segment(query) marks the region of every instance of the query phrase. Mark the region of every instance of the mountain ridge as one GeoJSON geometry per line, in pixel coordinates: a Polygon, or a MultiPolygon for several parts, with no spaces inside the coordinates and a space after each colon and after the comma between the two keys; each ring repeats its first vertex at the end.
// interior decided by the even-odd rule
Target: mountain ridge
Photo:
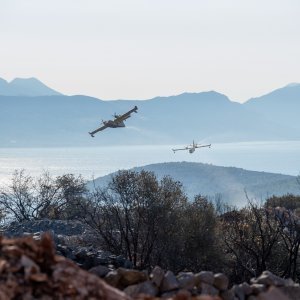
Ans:
{"type": "Polygon", "coordinates": [[[139,100],[115,100],[107,101],[92,97],[79,95],[73,96],[58,95],[27,97],[23,96],[0,96],[0,127],[4,129],[0,133],[0,147],[26,147],[79,146],[123,145],[156,144],[184,144],[189,143],[194,139],[211,143],[222,142],[233,142],[273,140],[300,140],[300,123],[298,119],[300,92],[300,87],[289,87],[288,90],[293,90],[293,96],[290,100],[285,97],[276,102],[271,100],[279,93],[271,93],[261,99],[244,104],[232,101],[225,95],[214,91],[195,93],[184,93],[179,95],[167,97],[157,97],[143,101],[139,100]],[[126,127],[115,129],[109,128],[97,134],[92,140],[88,133],[101,125],[101,120],[110,120],[114,113],[121,114],[131,109],[136,105],[139,111],[126,121],[126,127]]]}
{"type": "Polygon", "coordinates": [[[0,95],[5,96],[27,96],[31,97],[38,96],[63,95],[62,94],[47,86],[42,82],[36,78],[35,77],[31,77],[29,78],[16,78],[9,82],[5,80],[2,78],[0,78],[0,95]]]}

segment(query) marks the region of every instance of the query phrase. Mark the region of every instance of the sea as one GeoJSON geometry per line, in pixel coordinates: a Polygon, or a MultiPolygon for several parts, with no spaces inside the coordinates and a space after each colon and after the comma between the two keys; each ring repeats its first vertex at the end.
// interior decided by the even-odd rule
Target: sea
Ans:
{"type": "Polygon", "coordinates": [[[92,180],[97,178],[122,169],[128,169],[156,163],[171,162],[182,162],[182,161],[203,163],[221,166],[237,167],[249,170],[260,171],[292,175],[299,175],[300,171],[300,141],[271,141],[263,142],[220,143],[212,144],[211,148],[200,148],[191,154],[187,151],[180,151],[173,153],[172,148],[183,147],[187,145],[149,145],[127,146],[84,147],[52,148],[0,148],[0,186],[5,186],[10,183],[13,174],[15,170],[24,170],[29,175],[36,177],[47,171],[53,176],[57,176],[65,174],[81,175],[86,180],[92,180]]]}

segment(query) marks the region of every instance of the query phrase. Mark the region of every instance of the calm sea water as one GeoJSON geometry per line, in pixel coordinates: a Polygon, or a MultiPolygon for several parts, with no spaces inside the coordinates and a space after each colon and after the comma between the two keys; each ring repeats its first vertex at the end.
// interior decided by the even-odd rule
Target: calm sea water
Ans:
{"type": "MultiPolygon", "coordinates": [[[[0,148],[0,185],[9,183],[14,170],[25,169],[27,173],[33,176],[38,176],[44,171],[49,171],[51,175],[55,176],[70,173],[77,175],[81,174],[85,179],[90,180],[110,173],[121,169],[125,169],[154,163],[184,161],[208,163],[220,166],[228,166],[239,167],[250,170],[262,171],[294,175],[299,175],[300,169],[300,141],[286,142],[255,142],[233,143],[223,143],[213,144],[211,149],[207,148],[197,149],[192,155],[186,151],[181,151],[174,154],[171,150],[174,145],[170,146],[166,145],[162,146],[123,146],[119,147],[69,148],[0,148]]],[[[177,145],[181,147],[184,145],[177,145]]]]}

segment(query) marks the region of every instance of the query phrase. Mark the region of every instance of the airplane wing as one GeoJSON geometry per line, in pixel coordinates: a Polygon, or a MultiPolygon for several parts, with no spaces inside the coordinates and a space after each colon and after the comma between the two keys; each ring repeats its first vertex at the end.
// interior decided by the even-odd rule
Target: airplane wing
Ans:
{"type": "Polygon", "coordinates": [[[90,137],[94,137],[94,134],[107,128],[109,126],[106,125],[104,125],[91,132],[88,133],[92,136],[90,137]]]}
{"type": "Polygon", "coordinates": [[[135,107],[126,113],[122,115],[117,117],[117,118],[113,121],[117,123],[125,120],[129,118],[132,112],[133,114],[133,112],[137,113],[137,109],[138,109],[136,105],[135,107]]]}
{"type": "Polygon", "coordinates": [[[175,153],[177,151],[184,150],[188,150],[189,148],[190,147],[186,147],[182,148],[173,149],[171,150],[175,153]]]}
{"type": "Polygon", "coordinates": [[[197,148],[205,147],[209,147],[210,149],[211,145],[211,144],[204,145],[198,144],[194,146],[197,148]]]}

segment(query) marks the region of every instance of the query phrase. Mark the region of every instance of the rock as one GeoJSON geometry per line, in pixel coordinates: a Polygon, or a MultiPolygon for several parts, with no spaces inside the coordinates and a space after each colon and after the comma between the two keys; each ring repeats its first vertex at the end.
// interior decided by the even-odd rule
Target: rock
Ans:
{"type": "Polygon", "coordinates": [[[148,279],[147,275],[143,272],[137,271],[138,270],[133,270],[121,268],[117,269],[117,271],[118,275],[119,273],[120,278],[119,282],[118,287],[122,289],[130,285],[136,284],[148,280],[148,279]]]}
{"type": "Polygon", "coordinates": [[[39,241],[35,241],[32,237],[27,237],[15,239],[7,239],[0,236],[0,268],[1,272],[0,283],[0,299],[80,299],[129,300],[129,297],[124,293],[111,287],[95,275],[89,273],[81,269],[73,262],[61,256],[55,255],[55,251],[52,239],[50,235],[44,234],[39,241]]]}
{"type": "Polygon", "coordinates": [[[203,282],[201,282],[198,288],[200,289],[201,293],[201,295],[208,295],[215,296],[219,294],[219,290],[217,289],[213,286],[203,282]]]}
{"type": "Polygon", "coordinates": [[[173,298],[175,300],[191,300],[191,293],[189,291],[182,289],[180,290],[178,290],[176,294],[173,298]]]}
{"type": "Polygon", "coordinates": [[[153,283],[158,287],[160,286],[163,280],[164,276],[164,272],[159,266],[155,266],[151,273],[150,274],[150,278],[153,283]]]}
{"type": "Polygon", "coordinates": [[[245,300],[245,294],[241,286],[239,285],[235,285],[232,287],[232,291],[233,291],[235,296],[240,300],[245,300]]]}
{"type": "Polygon", "coordinates": [[[94,267],[90,269],[89,268],[89,272],[93,274],[99,276],[97,277],[104,278],[110,271],[110,269],[109,268],[105,266],[100,265],[95,267],[94,267]]]}
{"type": "Polygon", "coordinates": [[[257,297],[258,300],[291,300],[291,299],[284,295],[279,289],[275,287],[271,287],[268,291],[260,293],[257,297]]]}
{"type": "Polygon", "coordinates": [[[280,287],[277,289],[281,292],[291,300],[299,300],[300,298],[300,287],[298,286],[286,286],[284,287],[280,287]]]}
{"type": "Polygon", "coordinates": [[[160,290],[162,293],[171,291],[179,288],[179,285],[177,279],[173,273],[172,271],[167,271],[165,275],[164,276],[163,280],[160,287],[160,290]]]}
{"type": "Polygon", "coordinates": [[[245,282],[240,284],[239,285],[239,286],[243,291],[246,296],[250,295],[252,292],[252,290],[249,284],[245,282]]]}
{"type": "Polygon", "coordinates": [[[148,296],[155,297],[158,293],[158,289],[150,280],[137,284],[128,286],[124,290],[124,292],[128,295],[132,297],[135,297],[140,294],[144,294],[148,296]]]}
{"type": "Polygon", "coordinates": [[[177,290],[175,290],[171,291],[165,292],[161,294],[161,298],[170,299],[174,299],[177,294],[177,290]]]}
{"type": "Polygon", "coordinates": [[[225,275],[221,273],[218,273],[214,275],[214,280],[213,285],[218,289],[221,291],[223,291],[227,289],[228,287],[229,281],[226,275],[225,275]]]}
{"type": "Polygon", "coordinates": [[[261,284],[255,283],[251,285],[252,292],[254,295],[258,295],[258,294],[263,292],[267,290],[267,287],[263,284],[261,284]]]}
{"type": "Polygon", "coordinates": [[[207,271],[201,271],[201,272],[195,275],[196,279],[196,284],[197,284],[201,282],[207,283],[208,284],[213,285],[215,278],[214,280],[214,276],[213,272],[207,271]]]}
{"type": "Polygon", "coordinates": [[[113,270],[111,271],[105,276],[104,280],[110,285],[114,287],[118,287],[119,286],[119,282],[121,277],[119,273],[118,274],[117,270],[113,270]]]}
{"type": "Polygon", "coordinates": [[[190,273],[182,273],[177,276],[177,278],[180,290],[181,289],[192,290],[195,286],[196,281],[195,276],[193,273],[189,272],[190,273]]]}
{"type": "Polygon", "coordinates": [[[269,271],[264,271],[254,282],[259,284],[263,284],[267,286],[284,286],[285,284],[285,279],[279,277],[273,274],[269,271]]]}
{"type": "Polygon", "coordinates": [[[235,299],[235,295],[233,290],[231,288],[230,290],[222,291],[220,294],[221,298],[224,300],[233,300],[235,299]]]}

